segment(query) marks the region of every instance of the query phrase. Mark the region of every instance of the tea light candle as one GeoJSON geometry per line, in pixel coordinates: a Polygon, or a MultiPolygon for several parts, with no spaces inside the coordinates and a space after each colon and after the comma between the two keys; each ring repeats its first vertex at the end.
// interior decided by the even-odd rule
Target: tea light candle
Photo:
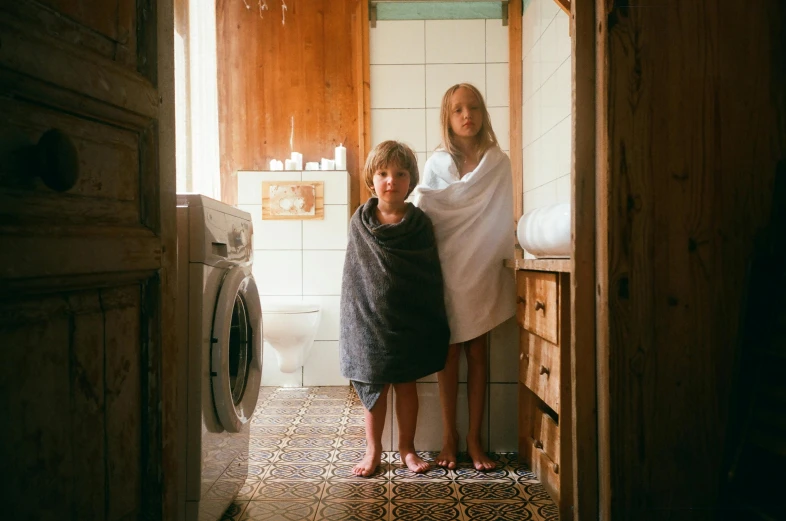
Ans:
{"type": "Polygon", "coordinates": [[[346,149],[342,144],[335,148],[335,170],[346,170],[346,149]]]}
{"type": "Polygon", "coordinates": [[[285,170],[297,170],[297,164],[295,160],[291,159],[286,159],[285,162],[285,170]]]}

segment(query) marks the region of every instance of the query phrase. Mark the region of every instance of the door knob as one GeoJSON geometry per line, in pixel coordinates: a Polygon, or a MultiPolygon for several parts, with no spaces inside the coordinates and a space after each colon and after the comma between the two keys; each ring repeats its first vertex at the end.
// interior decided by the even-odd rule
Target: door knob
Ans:
{"type": "Polygon", "coordinates": [[[37,144],[26,147],[25,154],[27,158],[27,166],[32,177],[40,177],[46,186],[57,192],[64,192],[72,188],[76,183],[79,177],[79,161],[76,148],[70,138],[63,132],[57,129],[50,129],[41,136],[37,144]]]}

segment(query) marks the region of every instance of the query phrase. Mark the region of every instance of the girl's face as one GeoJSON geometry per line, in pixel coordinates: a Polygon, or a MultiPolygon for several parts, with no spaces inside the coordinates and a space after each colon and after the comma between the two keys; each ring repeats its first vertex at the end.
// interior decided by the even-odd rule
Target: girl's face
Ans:
{"type": "Polygon", "coordinates": [[[376,171],[373,176],[373,182],[375,193],[380,200],[392,205],[402,205],[409,194],[410,182],[410,173],[406,170],[394,164],[388,165],[376,171]]]}
{"type": "Polygon", "coordinates": [[[475,137],[481,129],[483,122],[483,117],[480,102],[472,91],[463,87],[459,87],[452,95],[450,101],[450,124],[453,134],[458,137],[471,138],[475,137]]]}

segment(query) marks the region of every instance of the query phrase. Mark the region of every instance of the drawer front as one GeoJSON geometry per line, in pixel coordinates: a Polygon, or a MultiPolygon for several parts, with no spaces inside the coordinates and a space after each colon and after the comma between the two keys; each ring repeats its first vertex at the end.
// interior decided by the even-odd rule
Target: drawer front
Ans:
{"type": "Polygon", "coordinates": [[[530,271],[519,271],[517,277],[518,294],[517,303],[517,317],[520,325],[527,330],[538,335],[555,344],[559,344],[559,315],[558,310],[559,306],[558,277],[557,273],[530,271]]]}
{"type": "Polygon", "coordinates": [[[520,330],[520,353],[519,380],[530,389],[542,400],[558,414],[560,413],[560,347],[524,330],[520,330]]]}
{"type": "Polygon", "coordinates": [[[548,457],[544,451],[536,447],[531,443],[524,443],[520,444],[519,451],[519,458],[524,464],[528,465],[533,472],[539,479],[546,490],[554,502],[559,505],[560,499],[560,466],[548,457]]]}

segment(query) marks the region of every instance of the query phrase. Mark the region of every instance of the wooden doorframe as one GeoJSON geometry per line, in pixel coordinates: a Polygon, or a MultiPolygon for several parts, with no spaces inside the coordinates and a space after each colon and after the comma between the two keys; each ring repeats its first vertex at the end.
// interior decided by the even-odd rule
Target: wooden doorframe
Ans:
{"type": "Polygon", "coordinates": [[[607,403],[599,398],[599,362],[603,358],[596,348],[600,346],[596,328],[596,311],[604,308],[596,298],[596,244],[602,243],[603,233],[595,224],[604,222],[597,217],[604,207],[597,199],[599,190],[596,166],[600,156],[599,149],[597,124],[600,104],[597,100],[598,86],[596,63],[603,49],[597,44],[595,2],[570,2],[570,29],[572,37],[572,103],[571,216],[572,253],[571,292],[571,371],[573,470],[574,520],[591,520],[604,519],[599,514],[599,495],[601,476],[599,472],[599,461],[602,451],[598,429],[601,418],[607,418],[607,403]]]}

